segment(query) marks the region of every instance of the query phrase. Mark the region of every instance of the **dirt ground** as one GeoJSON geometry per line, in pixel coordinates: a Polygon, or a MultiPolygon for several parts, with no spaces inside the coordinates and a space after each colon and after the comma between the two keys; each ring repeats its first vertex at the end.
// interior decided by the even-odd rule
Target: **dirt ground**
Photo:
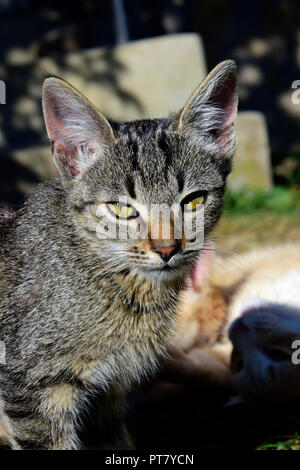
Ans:
{"type": "Polygon", "coordinates": [[[243,215],[225,216],[222,217],[213,235],[217,245],[221,249],[223,248],[228,250],[228,255],[231,251],[236,252],[242,252],[257,245],[277,244],[278,243],[291,242],[300,240],[300,219],[296,215],[282,214],[278,214],[271,212],[259,211],[261,212],[243,215]]]}

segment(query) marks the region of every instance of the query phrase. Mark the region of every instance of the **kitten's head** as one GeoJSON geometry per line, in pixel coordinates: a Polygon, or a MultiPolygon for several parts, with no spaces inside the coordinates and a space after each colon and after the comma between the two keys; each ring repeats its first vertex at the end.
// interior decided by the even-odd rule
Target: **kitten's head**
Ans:
{"type": "Polygon", "coordinates": [[[201,247],[201,235],[205,234],[216,224],[222,209],[222,201],[226,178],[231,168],[231,158],[235,148],[235,136],[233,126],[237,112],[236,68],[233,61],[228,60],[218,65],[198,87],[180,112],[163,119],[144,120],[115,125],[109,123],[92,104],[75,89],[60,79],[50,78],[45,81],[43,91],[43,108],[48,135],[52,143],[53,157],[67,191],[69,203],[79,234],[83,235],[100,257],[110,260],[116,269],[137,270],[155,276],[168,277],[186,269],[201,247]]]}

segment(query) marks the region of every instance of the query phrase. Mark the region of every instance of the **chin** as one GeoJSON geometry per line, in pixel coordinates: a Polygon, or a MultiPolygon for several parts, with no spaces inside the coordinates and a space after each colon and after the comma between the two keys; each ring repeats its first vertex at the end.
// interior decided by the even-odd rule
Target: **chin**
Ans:
{"type": "Polygon", "coordinates": [[[183,262],[178,262],[173,265],[166,264],[162,266],[161,265],[155,266],[152,265],[150,266],[145,265],[139,268],[139,271],[144,274],[147,278],[160,281],[160,282],[164,281],[169,282],[182,280],[187,273],[189,269],[189,264],[183,262]]]}
{"type": "Polygon", "coordinates": [[[167,284],[178,283],[183,277],[182,272],[181,274],[178,270],[176,271],[169,269],[155,269],[151,270],[145,270],[144,273],[145,277],[150,280],[163,284],[167,284]]]}

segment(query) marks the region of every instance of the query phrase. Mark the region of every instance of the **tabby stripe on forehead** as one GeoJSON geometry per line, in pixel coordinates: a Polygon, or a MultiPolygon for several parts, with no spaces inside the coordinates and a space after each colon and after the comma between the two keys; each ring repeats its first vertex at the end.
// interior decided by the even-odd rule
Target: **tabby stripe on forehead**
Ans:
{"type": "Polygon", "coordinates": [[[182,192],[184,187],[184,177],[182,171],[179,171],[178,175],[177,173],[178,188],[179,192],[182,192]]]}
{"type": "Polygon", "coordinates": [[[138,169],[138,144],[135,138],[133,138],[131,133],[129,133],[128,143],[131,148],[132,154],[132,163],[133,171],[139,170],[138,169]]]}
{"type": "Polygon", "coordinates": [[[132,150],[132,157],[131,161],[133,173],[135,172],[139,174],[144,184],[146,183],[146,179],[144,173],[144,167],[139,164],[138,157],[139,144],[138,144],[137,140],[130,135],[128,142],[131,146],[132,150]]]}
{"type": "Polygon", "coordinates": [[[164,133],[161,133],[158,138],[157,143],[160,149],[164,155],[165,157],[165,162],[166,166],[169,166],[171,163],[172,152],[170,150],[166,140],[166,137],[164,133]]]}
{"type": "Polygon", "coordinates": [[[128,192],[131,198],[136,198],[136,195],[134,185],[134,181],[132,177],[128,176],[126,179],[125,184],[128,192]]]}

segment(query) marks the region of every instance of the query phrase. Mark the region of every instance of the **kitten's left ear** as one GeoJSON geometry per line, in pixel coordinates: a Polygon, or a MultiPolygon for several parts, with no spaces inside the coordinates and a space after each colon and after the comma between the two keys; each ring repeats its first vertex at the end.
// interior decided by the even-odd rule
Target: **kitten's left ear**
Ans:
{"type": "Polygon", "coordinates": [[[52,143],[53,158],[56,165],[62,176],[68,179],[78,176],[100,155],[105,145],[111,143],[115,140],[112,128],[107,120],[97,109],[94,105],[77,90],[66,82],[57,78],[52,77],[45,80],[43,87],[43,107],[44,117],[48,135],[52,143]]]}
{"type": "Polygon", "coordinates": [[[206,78],[198,87],[187,102],[180,114],[177,122],[178,130],[182,131],[193,138],[199,145],[207,148],[224,156],[231,156],[235,148],[235,137],[233,125],[237,116],[237,109],[238,101],[236,67],[235,62],[231,60],[226,60],[215,67],[206,78]]]}

